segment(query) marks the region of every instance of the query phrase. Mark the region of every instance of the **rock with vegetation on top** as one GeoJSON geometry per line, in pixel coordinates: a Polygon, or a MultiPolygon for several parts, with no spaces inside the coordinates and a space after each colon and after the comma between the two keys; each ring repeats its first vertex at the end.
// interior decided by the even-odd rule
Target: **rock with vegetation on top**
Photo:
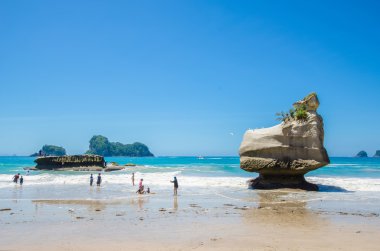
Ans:
{"type": "Polygon", "coordinates": [[[250,181],[250,187],[258,189],[293,188],[298,188],[306,190],[318,190],[318,186],[307,182],[304,177],[306,173],[324,166],[330,163],[327,152],[323,145],[324,141],[324,136],[323,119],[317,112],[319,101],[316,94],[312,93],[303,99],[295,103],[289,112],[278,114],[282,123],[269,128],[250,130],[246,131],[240,147],[240,163],[242,169],[251,172],[255,172],[259,173],[259,177],[250,181]]]}
{"type": "Polygon", "coordinates": [[[380,150],[377,150],[374,156],[372,157],[380,157],[380,150]]]}
{"type": "MultiPolygon", "coordinates": [[[[66,155],[66,151],[63,147],[51,145],[44,145],[40,151],[43,155],[50,156],[62,156],[66,155]]],[[[39,156],[39,153],[35,153],[29,156],[33,157],[39,156]]]]}
{"type": "Polygon", "coordinates": [[[54,156],[40,157],[34,160],[36,164],[36,169],[45,170],[63,170],[86,171],[102,171],[105,166],[105,161],[103,156],[95,155],[72,155],[68,156],[54,156]]]}
{"type": "Polygon", "coordinates": [[[361,151],[358,153],[357,154],[355,157],[360,157],[360,158],[364,157],[368,157],[368,156],[367,152],[362,150],[363,151],[361,151]]]}
{"type": "Polygon", "coordinates": [[[132,144],[124,144],[117,142],[109,142],[106,137],[99,135],[91,137],[89,149],[86,154],[96,154],[104,156],[117,156],[140,157],[153,157],[154,155],[150,152],[148,147],[142,143],[136,142],[132,144]]]}

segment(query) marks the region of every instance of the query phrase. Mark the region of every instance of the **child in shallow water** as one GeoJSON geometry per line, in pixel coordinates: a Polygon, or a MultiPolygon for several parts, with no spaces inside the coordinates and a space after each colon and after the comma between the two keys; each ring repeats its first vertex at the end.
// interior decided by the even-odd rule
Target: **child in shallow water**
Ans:
{"type": "Polygon", "coordinates": [[[141,194],[145,194],[146,192],[144,190],[144,186],[142,186],[144,185],[140,186],[138,190],[137,189],[136,193],[141,194]]]}

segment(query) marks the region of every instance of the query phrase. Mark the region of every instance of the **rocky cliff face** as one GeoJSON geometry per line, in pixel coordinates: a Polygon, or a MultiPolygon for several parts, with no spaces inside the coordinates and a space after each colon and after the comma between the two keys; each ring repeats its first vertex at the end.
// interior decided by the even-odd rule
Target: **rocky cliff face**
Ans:
{"type": "Polygon", "coordinates": [[[72,155],[68,156],[56,156],[40,157],[35,159],[36,167],[37,169],[48,170],[72,170],[83,171],[87,170],[96,171],[102,171],[105,166],[105,162],[104,157],[97,155],[72,155]]]}
{"type": "Polygon", "coordinates": [[[375,158],[380,157],[380,150],[377,150],[374,156],[372,157],[377,157],[375,158]]]}
{"type": "Polygon", "coordinates": [[[252,188],[265,189],[280,188],[284,187],[295,188],[299,188],[309,190],[318,190],[317,186],[306,182],[303,174],[326,165],[330,162],[327,152],[323,144],[324,138],[323,119],[317,112],[319,102],[316,94],[312,94],[297,102],[293,106],[295,110],[285,117],[282,123],[273,127],[253,130],[248,130],[245,134],[240,147],[240,158],[241,168],[247,171],[260,173],[259,177],[251,182],[252,188]],[[303,114],[302,119],[301,118],[298,114],[303,114]]]}

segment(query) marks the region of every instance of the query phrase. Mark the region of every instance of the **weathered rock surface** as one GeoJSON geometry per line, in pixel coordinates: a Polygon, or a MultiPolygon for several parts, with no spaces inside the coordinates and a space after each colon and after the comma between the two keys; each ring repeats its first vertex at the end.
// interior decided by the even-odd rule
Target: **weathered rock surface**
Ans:
{"type": "Polygon", "coordinates": [[[105,172],[118,171],[124,170],[126,168],[123,166],[107,166],[104,170],[105,172]]]}
{"type": "Polygon", "coordinates": [[[369,156],[368,155],[366,151],[361,151],[358,153],[357,154],[355,157],[365,158],[369,156]]]}
{"type": "Polygon", "coordinates": [[[303,106],[307,112],[307,119],[303,120],[297,120],[296,118],[290,117],[284,122],[273,127],[246,131],[240,147],[240,160],[241,168],[247,171],[259,173],[259,177],[250,182],[251,187],[259,189],[288,188],[299,188],[307,190],[318,190],[317,186],[309,183],[304,179],[304,175],[308,172],[329,164],[330,161],[326,150],[323,144],[324,138],[323,119],[316,111],[319,105],[319,102],[316,94],[311,94],[293,105],[296,110],[298,106],[303,106]]]}
{"type": "Polygon", "coordinates": [[[105,166],[105,161],[103,156],[95,155],[72,155],[68,156],[56,156],[40,157],[34,160],[36,164],[36,169],[45,170],[63,170],[86,171],[102,171],[105,166]]]}
{"type": "Polygon", "coordinates": [[[374,156],[372,157],[380,157],[380,150],[377,150],[374,156]]]}

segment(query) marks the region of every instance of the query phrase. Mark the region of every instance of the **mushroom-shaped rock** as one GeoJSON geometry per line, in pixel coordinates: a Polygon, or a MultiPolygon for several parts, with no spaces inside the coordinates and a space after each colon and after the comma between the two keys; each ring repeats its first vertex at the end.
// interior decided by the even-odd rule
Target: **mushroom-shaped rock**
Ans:
{"type": "Polygon", "coordinates": [[[295,115],[291,113],[284,118],[282,123],[273,127],[246,131],[240,147],[240,158],[241,168],[247,171],[259,173],[259,177],[251,181],[251,188],[262,189],[287,188],[298,188],[308,190],[319,190],[316,185],[306,182],[303,175],[308,172],[329,164],[329,158],[326,150],[323,144],[324,138],[323,119],[316,111],[319,105],[319,102],[316,94],[312,93],[302,100],[297,102],[293,105],[295,110],[295,115]],[[296,115],[303,111],[307,116],[300,119],[296,115]]]}

